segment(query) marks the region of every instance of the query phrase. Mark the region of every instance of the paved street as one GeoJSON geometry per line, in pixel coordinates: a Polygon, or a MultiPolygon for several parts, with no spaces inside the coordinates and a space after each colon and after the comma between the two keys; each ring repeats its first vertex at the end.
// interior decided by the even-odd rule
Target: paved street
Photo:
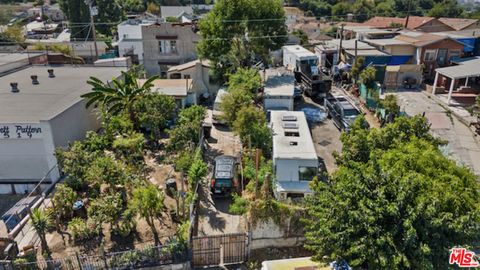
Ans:
{"type": "Polygon", "coordinates": [[[433,134],[449,142],[445,149],[449,156],[450,156],[459,163],[471,168],[477,176],[480,176],[480,145],[469,127],[460,122],[455,116],[447,114],[445,109],[423,93],[418,91],[406,91],[397,93],[400,106],[408,115],[415,115],[424,113],[432,125],[431,128],[433,134]]]}
{"type": "MultiPolygon", "coordinates": [[[[227,198],[213,199],[210,192],[209,183],[204,183],[199,193],[200,201],[199,213],[198,232],[199,235],[215,235],[219,234],[243,232],[244,230],[244,222],[242,216],[230,214],[229,209],[231,199],[227,198]]],[[[226,126],[213,126],[210,139],[208,141],[208,147],[206,151],[206,158],[209,163],[211,173],[213,169],[213,160],[216,156],[223,155],[230,155],[239,157],[241,149],[241,144],[239,138],[232,133],[226,126]]],[[[211,110],[208,110],[210,120],[211,118],[211,110]]],[[[208,181],[211,177],[207,177],[208,181]]]]}

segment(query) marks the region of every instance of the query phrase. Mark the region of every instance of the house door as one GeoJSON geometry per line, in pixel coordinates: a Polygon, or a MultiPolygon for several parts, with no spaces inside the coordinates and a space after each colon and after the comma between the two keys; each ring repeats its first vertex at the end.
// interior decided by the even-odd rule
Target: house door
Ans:
{"type": "Polygon", "coordinates": [[[448,50],[446,49],[439,49],[437,55],[437,59],[436,59],[439,66],[445,66],[447,61],[447,54],[448,50]]]}

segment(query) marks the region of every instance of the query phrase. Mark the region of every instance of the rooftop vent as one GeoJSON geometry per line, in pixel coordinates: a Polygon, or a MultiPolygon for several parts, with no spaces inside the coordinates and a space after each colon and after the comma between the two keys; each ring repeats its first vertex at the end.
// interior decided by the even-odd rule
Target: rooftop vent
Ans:
{"type": "Polygon", "coordinates": [[[38,77],[37,75],[31,75],[32,83],[34,85],[38,85],[39,84],[38,77]]]}
{"type": "Polygon", "coordinates": [[[49,74],[49,78],[54,78],[55,77],[54,70],[53,69],[49,69],[47,70],[49,74]]]}
{"type": "Polygon", "coordinates": [[[294,141],[289,142],[289,145],[292,146],[297,146],[298,144],[298,142],[294,141]]]}
{"type": "Polygon", "coordinates": [[[17,82],[14,82],[10,83],[11,88],[11,92],[14,93],[18,93],[19,91],[18,87],[18,83],[17,82]]]}
{"type": "Polygon", "coordinates": [[[285,115],[282,117],[282,121],[297,121],[297,117],[293,115],[285,115]]]}
{"type": "Polygon", "coordinates": [[[283,127],[286,129],[297,129],[299,128],[297,123],[287,122],[285,123],[283,123],[283,127]]]}

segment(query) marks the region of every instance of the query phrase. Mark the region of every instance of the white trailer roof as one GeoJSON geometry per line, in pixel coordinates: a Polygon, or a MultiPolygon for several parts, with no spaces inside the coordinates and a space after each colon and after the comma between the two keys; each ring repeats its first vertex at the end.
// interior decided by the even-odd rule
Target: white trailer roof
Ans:
{"type": "Polygon", "coordinates": [[[264,93],[266,98],[269,97],[277,97],[281,96],[281,97],[285,96],[293,98],[294,94],[294,85],[295,79],[293,75],[279,75],[275,76],[269,76],[265,84],[265,88],[264,93]]]}
{"type": "Polygon", "coordinates": [[[308,159],[310,160],[317,159],[317,155],[314,146],[304,112],[300,111],[271,111],[271,119],[273,134],[273,158],[288,159],[308,159]]]}
{"type": "Polygon", "coordinates": [[[317,56],[315,54],[310,51],[299,45],[291,45],[287,46],[284,46],[282,49],[294,54],[298,57],[302,59],[315,58],[316,60],[317,56]]]}

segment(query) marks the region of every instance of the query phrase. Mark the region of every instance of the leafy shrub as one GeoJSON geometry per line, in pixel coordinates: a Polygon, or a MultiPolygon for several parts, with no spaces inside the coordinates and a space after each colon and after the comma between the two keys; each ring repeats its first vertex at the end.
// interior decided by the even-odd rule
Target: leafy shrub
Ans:
{"type": "Polygon", "coordinates": [[[236,194],[233,194],[232,203],[229,208],[229,210],[232,214],[241,215],[248,213],[249,201],[236,194]]]}
{"type": "Polygon", "coordinates": [[[55,193],[52,200],[54,207],[53,207],[55,214],[60,216],[61,219],[68,220],[72,217],[73,213],[73,205],[77,199],[77,195],[72,188],[65,184],[61,183],[56,186],[55,193]]]}
{"type": "Polygon", "coordinates": [[[73,218],[68,224],[67,228],[73,238],[73,241],[78,242],[87,240],[99,235],[101,231],[101,226],[95,221],[91,219],[89,219],[86,221],[80,218],[73,218]]]}

